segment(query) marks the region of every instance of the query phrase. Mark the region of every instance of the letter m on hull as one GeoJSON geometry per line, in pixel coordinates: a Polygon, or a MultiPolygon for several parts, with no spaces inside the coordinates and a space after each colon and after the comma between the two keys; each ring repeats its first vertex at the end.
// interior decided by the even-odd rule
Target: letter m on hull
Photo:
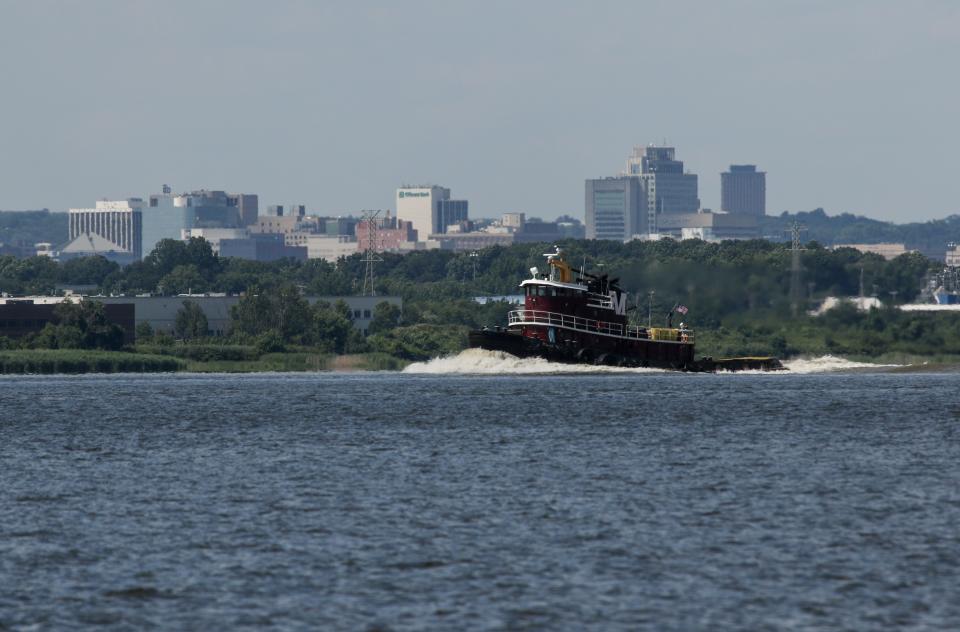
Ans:
{"type": "Polygon", "coordinates": [[[612,306],[616,314],[621,315],[625,315],[626,309],[627,293],[625,292],[621,293],[618,299],[618,294],[614,291],[610,291],[609,294],[612,306]]]}

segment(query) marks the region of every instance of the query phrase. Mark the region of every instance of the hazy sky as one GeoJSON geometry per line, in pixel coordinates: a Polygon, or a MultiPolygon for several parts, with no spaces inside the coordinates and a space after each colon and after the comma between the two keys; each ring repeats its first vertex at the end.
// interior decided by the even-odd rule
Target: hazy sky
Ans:
{"type": "Polygon", "coordinates": [[[0,209],[87,207],[101,197],[147,196],[169,182],[176,191],[203,188],[259,193],[262,205],[299,202],[320,213],[339,214],[393,206],[395,188],[402,183],[439,183],[470,200],[471,216],[495,216],[507,210],[549,217],[567,213],[583,217],[584,178],[619,173],[633,145],[667,140],[699,179],[702,205],[719,209],[719,173],[731,163],[755,163],[768,173],[768,213],[821,207],[903,222],[960,213],[957,175],[960,132],[960,2],[934,1],[581,2],[498,2],[96,1],[0,0],[0,209]]]}

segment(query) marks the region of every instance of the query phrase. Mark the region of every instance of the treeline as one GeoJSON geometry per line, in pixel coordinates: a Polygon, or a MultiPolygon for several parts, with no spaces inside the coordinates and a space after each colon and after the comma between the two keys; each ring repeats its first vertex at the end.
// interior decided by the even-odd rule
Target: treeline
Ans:
{"type": "Polygon", "coordinates": [[[52,213],[47,209],[26,211],[0,211],[0,244],[25,244],[30,247],[41,242],[48,242],[56,246],[63,244],[69,239],[68,214],[63,212],[52,213]]]}
{"type": "MultiPolygon", "coordinates": [[[[186,297],[176,314],[173,333],[154,332],[148,323],[142,321],[136,328],[136,350],[161,355],[168,354],[171,347],[178,346],[186,350],[173,354],[185,359],[199,361],[250,361],[266,354],[294,351],[341,355],[346,354],[379,353],[407,360],[421,360],[458,351],[466,345],[466,327],[447,324],[442,325],[407,321],[398,305],[385,301],[376,304],[365,337],[352,323],[350,310],[344,301],[309,303],[293,284],[281,284],[275,287],[251,288],[231,310],[231,322],[228,337],[210,337],[207,317],[197,303],[186,297]]],[[[15,339],[0,337],[0,350],[68,350],[117,351],[125,348],[123,331],[119,326],[108,321],[103,304],[93,299],[80,302],[64,302],[55,306],[52,319],[40,332],[15,339]]]]}
{"type": "Polygon", "coordinates": [[[789,240],[788,229],[796,221],[805,228],[804,237],[824,244],[863,243],[903,243],[910,249],[917,249],[931,256],[942,257],[949,242],[960,242],[960,215],[952,215],[942,219],[902,224],[882,221],[847,213],[831,216],[822,209],[790,214],[785,212],[778,216],[766,216],[762,224],[763,234],[775,240],[789,240]]]}
{"type": "MultiPolygon", "coordinates": [[[[698,240],[618,243],[611,241],[572,240],[559,243],[575,268],[606,272],[618,278],[639,312],[645,313],[652,291],[654,313],[663,314],[678,302],[690,307],[689,323],[715,327],[734,317],[791,313],[791,255],[788,245],[760,240],[707,243],[698,240]]],[[[42,257],[23,259],[0,257],[0,290],[12,294],[50,294],[59,283],[97,285],[104,294],[177,294],[212,292],[237,294],[292,286],[302,295],[327,296],[358,294],[365,267],[360,253],[333,263],[321,260],[261,262],[217,257],[206,241],[194,238],[186,242],[165,240],[144,260],[122,268],[98,256],[58,263],[42,257]]],[[[472,300],[473,296],[517,294],[519,281],[529,276],[529,267],[544,265],[543,253],[553,250],[552,243],[487,248],[475,254],[435,250],[400,255],[385,253],[376,268],[377,292],[382,295],[402,296],[406,324],[458,324],[473,326],[497,323],[503,316],[503,305],[481,306],[472,300]]],[[[803,305],[827,296],[852,296],[860,292],[861,274],[866,293],[886,298],[895,293],[898,302],[910,302],[918,296],[930,271],[940,266],[918,254],[905,255],[891,261],[850,249],[830,250],[808,241],[802,254],[801,286],[803,305]]]]}
{"type": "MultiPolygon", "coordinates": [[[[359,253],[334,263],[319,260],[262,262],[217,257],[202,238],[185,242],[165,240],[144,260],[122,268],[97,256],[59,264],[46,258],[18,259],[0,256],[0,290],[11,294],[50,293],[57,284],[95,284],[104,294],[178,294],[212,292],[245,294],[234,312],[230,339],[220,343],[245,345],[266,353],[276,349],[309,348],[331,353],[381,352],[414,360],[464,345],[466,328],[502,324],[510,306],[502,301],[478,305],[473,296],[515,294],[532,266],[544,267],[543,253],[552,252],[554,243],[488,248],[473,254],[437,250],[383,255],[376,269],[376,288],[379,295],[399,295],[405,300],[401,313],[386,304],[377,307],[370,336],[364,338],[353,328],[346,305],[331,303],[308,304],[302,297],[358,294],[365,266],[359,253]]],[[[915,253],[889,260],[850,249],[829,250],[812,241],[804,245],[798,309],[791,294],[791,253],[788,245],[764,240],[712,243],[697,240],[619,243],[608,241],[571,240],[559,243],[573,267],[609,273],[629,292],[632,318],[644,322],[651,307],[655,323],[661,323],[672,306],[682,303],[690,309],[685,322],[698,330],[698,346],[708,353],[743,353],[765,344],[767,352],[789,354],[819,348],[838,353],[874,354],[909,342],[910,337],[892,338],[903,326],[904,319],[925,318],[885,312],[876,317],[885,321],[883,336],[872,335],[873,321],[852,321],[839,326],[828,318],[807,318],[805,310],[826,296],[856,296],[862,288],[886,301],[909,302],[916,299],[929,273],[941,265],[915,253]]],[[[207,330],[200,311],[186,303],[178,316],[175,339],[197,342],[207,330]]],[[[65,330],[43,334],[47,344],[64,347],[75,333],[65,330]]],[[[137,339],[155,345],[172,344],[173,337],[140,330],[137,339]]],[[[952,330],[940,332],[952,340],[952,330]]]]}

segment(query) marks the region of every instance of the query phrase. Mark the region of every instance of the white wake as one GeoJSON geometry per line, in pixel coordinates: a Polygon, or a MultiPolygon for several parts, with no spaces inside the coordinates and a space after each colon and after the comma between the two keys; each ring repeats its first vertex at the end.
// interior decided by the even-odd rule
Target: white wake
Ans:
{"type": "MultiPolygon", "coordinates": [[[[541,358],[519,358],[503,352],[472,348],[455,355],[409,364],[402,372],[414,374],[514,375],[630,373],[640,374],[651,373],[671,373],[665,369],[645,368],[624,368],[550,362],[541,358]]],[[[814,358],[797,358],[783,363],[788,370],[771,372],[757,371],[722,372],[723,375],[762,374],[774,376],[869,370],[894,368],[902,365],[857,362],[834,356],[827,355],[814,358]]]]}
{"type": "Polygon", "coordinates": [[[838,356],[827,355],[813,358],[800,358],[784,361],[784,366],[788,368],[790,373],[797,374],[807,374],[846,371],[851,371],[896,368],[904,365],[890,364],[883,364],[851,361],[838,356]]]}
{"type": "Polygon", "coordinates": [[[411,364],[404,369],[404,373],[427,374],[475,374],[490,375],[513,374],[531,374],[636,373],[664,373],[666,370],[647,368],[625,368],[551,362],[541,358],[520,358],[498,351],[493,351],[476,348],[470,348],[454,356],[449,356],[411,364]]]}

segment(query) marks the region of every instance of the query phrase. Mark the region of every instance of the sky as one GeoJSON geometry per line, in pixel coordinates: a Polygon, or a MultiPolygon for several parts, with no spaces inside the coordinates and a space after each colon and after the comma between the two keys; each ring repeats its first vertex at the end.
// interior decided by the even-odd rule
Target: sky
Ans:
{"type": "Polygon", "coordinates": [[[956,183],[960,142],[960,3],[949,1],[888,2],[883,0],[651,1],[322,2],[287,0],[0,0],[0,210],[83,207],[103,198],[146,197],[168,182],[177,192],[203,188],[260,194],[260,205],[303,203],[314,213],[338,215],[393,207],[397,185],[435,183],[470,201],[471,217],[495,217],[512,210],[546,218],[584,214],[584,179],[619,174],[633,146],[666,141],[699,179],[702,206],[719,210],[720,173],[731,164],[750,163],[767,172],[767,214],[823,208],[830,214],[849,212],[897,222],[922,221],[960,212],[956,183]]]}

